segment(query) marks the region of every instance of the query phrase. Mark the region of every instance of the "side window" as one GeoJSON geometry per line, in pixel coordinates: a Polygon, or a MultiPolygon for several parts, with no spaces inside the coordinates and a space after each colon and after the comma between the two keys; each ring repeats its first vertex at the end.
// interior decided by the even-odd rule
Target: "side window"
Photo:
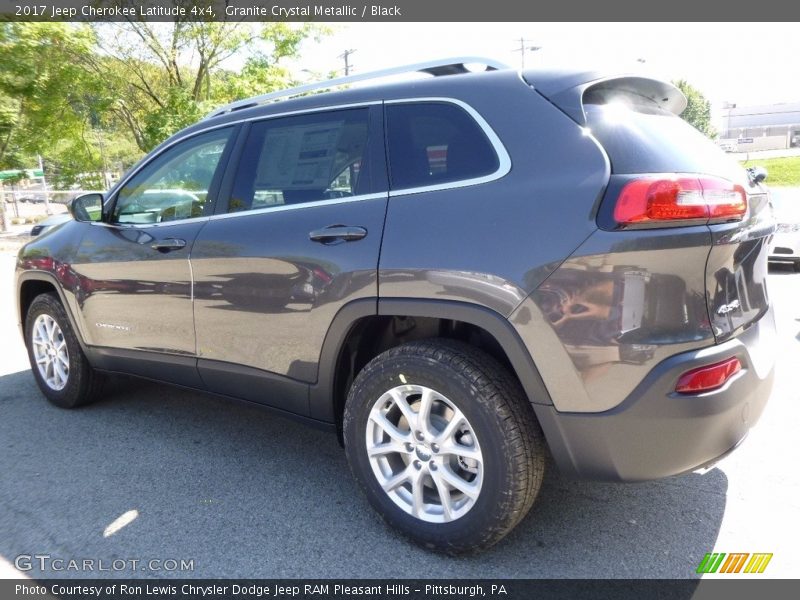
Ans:
{"type": "Polygon", "coordinates": [[[124,224],[144,224],[179,220],[203,215],[205,204],[214,200],[208,195],[225,148],[233,130],[226,128],[202,134],[179,143],[159,155],[124,185],[117,195],[112,222],[124,224]]]}
{"type": "Polygon", "coordinates": [[[238,168],[227,212],[232,212],[340,198],[368,192],[368,185],[366,157],[368,134],[368,109],[353,109],[264,120],[253,124],[250,129],[238,168]]]}
{"type": "Polygon", "coordinates": [[[499,166],[499,160],[491,143],[479,125],[464,109],[449,103],[419,102],[404,104],[390,104],[386,107],[390,179],[392,189],[403,189],[427,186],[481,177],[495,172],[499,166]]]}

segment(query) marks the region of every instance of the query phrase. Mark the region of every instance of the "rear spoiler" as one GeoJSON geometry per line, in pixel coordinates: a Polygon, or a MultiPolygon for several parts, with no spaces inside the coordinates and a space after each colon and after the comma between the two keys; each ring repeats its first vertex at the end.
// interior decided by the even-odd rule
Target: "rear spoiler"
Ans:
{"type": "Polygon", "coordinates": [[[687,105],[687,100],[683,93],[671,83],[640,75],[628,74],[611,75],[595,71],[575,72],[548,70],[527,70],[522,73],[523,80],[583,127],[587,124],[584,109],[584,103],[603,104],[617,97],[621,97],[654,104],[677,115],[683,112],[687,105]]]}

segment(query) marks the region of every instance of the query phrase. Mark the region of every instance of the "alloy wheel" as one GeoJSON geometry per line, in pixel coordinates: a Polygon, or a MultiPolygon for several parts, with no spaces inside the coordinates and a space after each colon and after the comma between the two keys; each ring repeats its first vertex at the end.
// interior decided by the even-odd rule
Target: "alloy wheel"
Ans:
{"type": "Polygon", "coordinates": [[[465,515],[475,504],[480,494],[483,478],[484,460],[475,432],[466,417],[453,402],[437,391],[420,385],[400,385],[385,392],[373,405],[366,425],[366,448],[372,470],[383,490],[396,505],[409,514],[426,522],[441,523],[453,521],[465,515]]]}

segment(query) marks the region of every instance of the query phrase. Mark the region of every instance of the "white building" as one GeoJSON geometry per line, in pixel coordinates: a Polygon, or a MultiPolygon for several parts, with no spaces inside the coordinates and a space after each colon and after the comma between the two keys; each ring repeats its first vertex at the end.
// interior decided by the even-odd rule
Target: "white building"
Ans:
{"type": "Polygon", "coordinates": [[[723,105],[722,116],[722,132],[720,138],[721,144],[735,144],[741,152],[753,150],[780,149],[792,147],[800,147],[800,102],[765,105],[741,106],[734,104],[723,105]]]}

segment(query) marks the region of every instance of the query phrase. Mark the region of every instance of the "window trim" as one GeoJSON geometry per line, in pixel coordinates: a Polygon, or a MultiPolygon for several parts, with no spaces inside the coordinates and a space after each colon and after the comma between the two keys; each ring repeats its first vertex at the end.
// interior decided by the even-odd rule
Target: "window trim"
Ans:
{"type": "MultiPolygon", "coordinates": [[[[165,143],[158,153],[134,169],[113,188],[104,205],[105,210],[107,202],[115,202],[118,191],[152,161],[176,144],[195,136],[225,127],[249,124],[255,121],[320,112],[388,104],[439,102],[457,105],[466,111],[482,129],[497,154],[499,163],[498,168],[494,173],[479,177],[433,185],[380,192],[343,198],[281,206],[270,207],[234,213],[219,213],[175,221],[149,224],[112,224],[104,222],[89,222],[93,226],[101,226],[119,228],[146,228],[175,226],[195,222],[205,221],[278,211],[297,210],[320,206],[410,195],[431,191],[454,189],[486,183],[502,178],[510,172],[512,164],[510,157],[503,143],[479,112],[466,102],[452,97],[406,97],[387,100],[375,100],[353,103],[337,104],[282,112],[266,115],[261,114],[209,126],[178,137],[165,143]]],[[[384,145],[387,140],[385,127],[383,133],[384,145]]],[[[241,126],[235,135],[241,139],[241,126]]],[[[220,193],[224,193],[224,189],[221,185],[220,193]]]]}
{"type": "Polygon", "coordinates": [[[398,104],[449,103],[460,107],[473,119],[487,137],[498,158],[498,169],[492,173],[483,176],[424,186],[397,189],[389,191],[389,197],[402,196],[434,191],[452,189],[483,184],[502,178],[511,171],[511,159],[503,143],[491,127],[480,114],[471,106],[465,102],[454,98],[438,97],[427,97],[423,98],[385,100],[386,105],[398,104]]]}

